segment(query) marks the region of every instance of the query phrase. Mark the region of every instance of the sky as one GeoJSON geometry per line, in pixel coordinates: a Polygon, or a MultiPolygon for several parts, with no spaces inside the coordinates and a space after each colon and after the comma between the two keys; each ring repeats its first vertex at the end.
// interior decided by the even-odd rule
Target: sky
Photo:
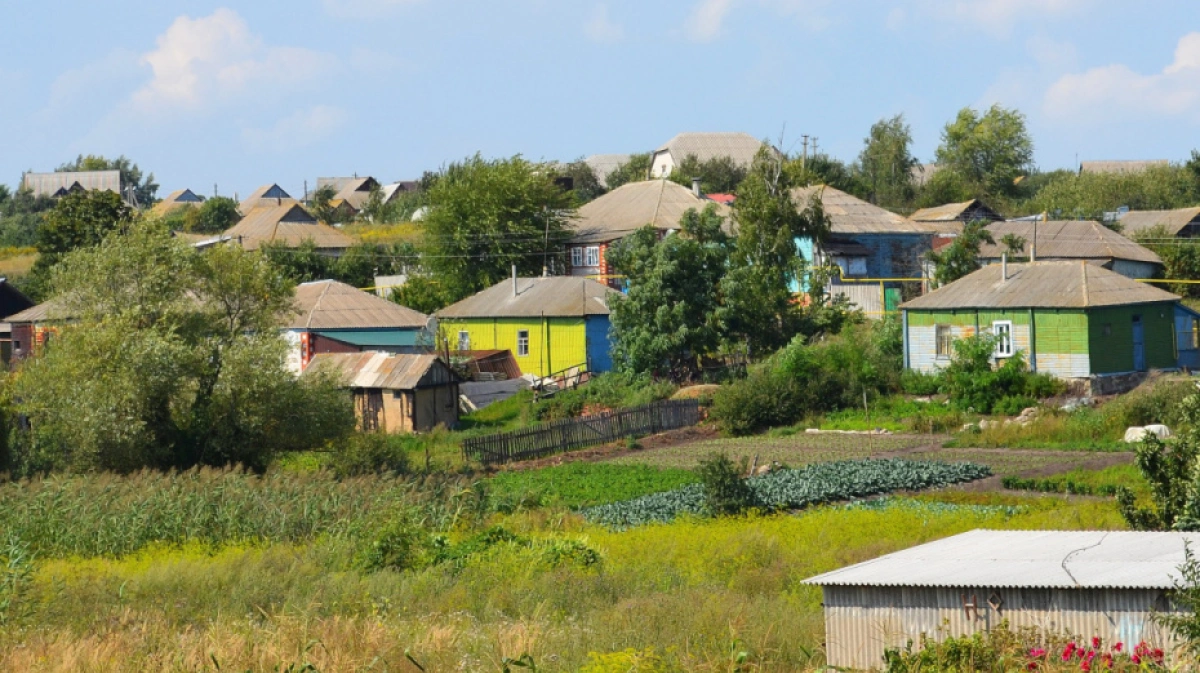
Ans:
{"type": "Polygon", "coordinates": [[[1066,168],[1086,159],[1185,159],[1200,143],[1200,5],[1193,0],[660,0],[262,0],[251,3],[155,0],[0,0],[0,182],[15,186],[25,170],[48,171],[79,154],[126,155],[157,177],[161,195],[176,189],[244,196],[261,184],[276,182],[296,196],[319,176],[370,175],[384,182],[414,178],[469,155],[567,160],[592,154],[651,151],[682,131],[743,131],[799,152],[803,135],[816,136],[820,150],[847,161],[855,159],[872,122],[901,113],[911,125],[917,159],[931,161],[944,125],[963,107],[1012,106],[1026,115],[1040,169],[1066,168]]]}

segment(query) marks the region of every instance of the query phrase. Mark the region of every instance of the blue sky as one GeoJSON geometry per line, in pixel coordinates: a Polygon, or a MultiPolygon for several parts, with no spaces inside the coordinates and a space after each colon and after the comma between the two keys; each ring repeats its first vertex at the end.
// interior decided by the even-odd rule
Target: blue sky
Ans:
{"type": "Polygon", "coordinates": [[[917,158],[931,160],[942,126],[963,106],[985,107],[998,102],[1026,113],[1041,168],[1069,167],[1078,159],[1184,159],[1200,142],[1200,8],[1194,0],[1156,0],[1138,3],[1103,0],[612,0],[307,0],[243,3],[116,0],[112,2],[0,0],[0,125],[0,183],[16,184],[23,170],[48,170],[80,153],[125,154],[156,174],[164,192],[183,187],[243,196],[260,184],[277,181],[295,195],[319,175],[372,175],[385,181],[406,179],[477,151],[489,156],[567,159],[594,153],[649,151],[680,131],[745,131],[798,150],[800,134],[816,135],[823,150],[848,161],[857,154],[871,122],[903,111],[913,128],[917,158]]]}

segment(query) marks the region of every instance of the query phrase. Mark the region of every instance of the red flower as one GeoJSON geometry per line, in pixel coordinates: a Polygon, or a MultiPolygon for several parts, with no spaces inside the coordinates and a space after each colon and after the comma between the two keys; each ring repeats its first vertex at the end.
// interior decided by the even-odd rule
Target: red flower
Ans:
{"type": "Polygon", "coordinates": [[[1038,663],[1033,661],[1032,661],[1027,664],[1026,670],[1031,671],[1036,671],[1038,668],[1038,663]]]}
{"type": "Polygon", "coordinates": [[[1086,672],[1091,671],[1091,665],[1090,660],[1084,660],[1080,665],[1080,670],[1086,672]]]}
{"type": "Polygon", "coordinates": [[[1132,663],[1136,664],[1140,664],[1141,662],[1141,658],[1140,654],[1135,653],[1131,658],[1132,663]]]}
{"type": "Polygon", "coordinates": [[[1093,648],[1099,648],[1101,644],[1101,639],[1097,636],[1093,636],[1091,642],[1093,648]]]}
{"type": "Polygon", "coordinates": [[[1118,642],[1113,645],[1113,651],[1116,652],[1120,653],[1123,649],[1123,644],[1122,642],[1118,642]]]}
{"type": "Polygon", "coordinates": [[[1030,650],[1029,656],[1035,658],[1041,658],[1045,656],[1047,652],[1044,648],[1034,648],[1030,650]]]}

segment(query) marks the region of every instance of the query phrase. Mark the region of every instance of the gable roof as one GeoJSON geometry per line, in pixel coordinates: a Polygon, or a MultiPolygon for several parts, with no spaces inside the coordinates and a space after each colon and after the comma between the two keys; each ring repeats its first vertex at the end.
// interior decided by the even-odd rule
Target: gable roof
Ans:
{"type": "Polygon", "coordinates": [[[1096,221],[1008,221],[994,223],[986,227],[997,243],[993,244],[982,243],[978,257],[986,259],[999,259],[1006,249],[1000,242],[1001,238],[1009,234],[1021,237],[1032,243],[1035,224],[1037,233],[1037,257],[1044,260],[1065,259],[1125,260],[1157,264],[1162,264],[1162,260],[1155,253],[1096,221]]]}
{"type": "Polygon", "coordinates": [[[281,205],[255,208],[248,212],[244,218],[222,234],[238,242],[247,250],[257,249],[265,243],[274,242],[283,243],[290,247],[299,246],[304,240],[312,240],[318,249],[344,249],[352,246],[355,242],[353,238],[331,226],[319,222],[295,201],[286,201],[281,205]]]}
{"type": "Polygon", "coordinates": [[[323,353],[314,355],[304,372],[331,372],[339,376],[348,388],[373,388],[391,390],[411,390],[440,381],[452,382],[458,379],[457,375],[434,354],[392,354],[377,352],[355,353],[323,353]],[[436,376],[429,376],[434,369],[443,370],[436,376]]]}
{"type": "Polygon", "coordinates": [[[938,206],[918,210],[909,216],[910,220],[921,222],[957,222],[964,223],[968,221],[981,219],[992,221],[997,221],[1005,219],[976,198],[965,202],[945,204],[938,206]]]}
{"type": "MultiPolygon", "coordinates": [[[[574,243],[605,242],[619,239],[647,225],[663,230],[677,230],[682,216],[689,209],[700,211],[713,202],[696,196],[692,190],[664,178],[647,181],[628,183],[583,205],[569,225],[576,233],[570,241],[574,243]]],[[[731,212],[726,205],[716,203],[716,211],[727,221],[731,212]]]]}
{"type": "Polygon", "coordinates": [[[1007,263],[1007,279],[1002,278],[1004,264],[991,264],[927,294],[900,305],[901,310],[918,309],[1007,308],[1086,308],[1177,301],[1178,296],[1147,284],[1138,282],[1097,265],[1081,261],[1040,261],[1026,264],[1007,263]]]}
{"type": "Polygon", "coordinates": [[[1183,228],[1190,224],[1200,224],[1200,207],[1193,207],[1170,210],[1158,210],[1130,211],[1124,214],[1118,221],[1124,231],[1131,235],[1160,225],[1164,227],[1169,235],[1177,236],[1183,228]]]}
{"type": "Polygon", "coordinates": [[[318,185],[323,180],[335,181],[336,188],[335,199],[341,199],[359,211],[369,198],[371,190],[381,186],[374,178],[368,176],[360,178],[356,177],[350,178],[318,178],[318,185]]]}
{"type": "Polygon", "coordinates": [[[883,556],[804,580],[805,584],[828,586],[900,586],[1014,588],[1063,588],[1172,589],[1185,559],[1185,544],[1200,545],[1200,533],[1108,531],[1008,531],[974,530],[883,556]]]}
{"type": "Polygon", "coordinates": [[[1152,167],[1159,166],[1164,167],[1169,165],[1169,161],[1165,159],[1159,160],[1110,160],[1084,161],[1080,163],[1079,173],[1108,173],[1123,174],[1140,172],[1152,167]]]}
{"type": "Polygon", "coordinates": [[[586,157],[583,161],[593,172],[601,186],[607,188],[607,178],[609,174],[615,170],[621,165],[626,163],[631,159],[631,154],[599,154],[586,157]]]}
{"type": "Polygon", "coordinates": [[[390,203],[397,195],[405,193],[418,191],[420,187],[419,181],[400,181],[381,186],[382,196],[383,203],[390,203]]]}
{"type": "Polygon", "coordinates": [[[271,183],[260,187],[239,204],[239,211],[244,215],[248,215],[250,211],[258,208],[294,204],[299,203],[277,184],[271,183]]]}
{"type": "Polygon", "coordinates": [[[57,298],[53,298],[39,304],[32,306],[5,318],[5,322],[16,323],[36,323],[54,321],[69,320],[73,318],[62,305],[62,301],[57,298]]]}
{"type": "Polygon", "coordinates": [[[187,207],[198,206],[204,202],[204,197],[197,195],[189,189],[178,190],[173,192],[153,206],[151,212],[156,215],[163,216],[181,207],[187,207]]]}
{"type": "Polygon", "coordinates": [[[428,317],[424,314],[338,281],[324,280],[299,284],[296,288],[294,304],[296,311],[285,323],[285,329],[344,329],[405,328],[424,329],[428,323],[428,317]]]}
{"type": "Polygon", "coordinates": [[[944,227],[933,223],[916,222],[900,215],[874,205],[835,188],[823,185],[795,188],[791,194],[799,207],[805,207],[814,194],[819,194],[825,212],[831,223],[831,234],[939,234],[944,227]]]}
{"type": "Polygon", "coordinates": [[[517,290],[514,296],[513,280],[508,279],[437,312],[438,318],[566,317],[579,317],[610,314],[607,304],[608,297],[615,292],[606,285],[584,277],[555,276],[548,277],[518,278],[516,282],[517,290]]]}
{"type": "Polygon", "coordinates": [[[107,191],[121,194],[122,190],[120,171],[116,170],[100,171],[55,172],[47,173],[25,173],[22,177],[21,189],[29,190],[36,196],[46,196],[57,197],[75,190],[92,191],[92,190],[107,191]]]}
{"type": "Polygon", "coordinates": [[[655,154],[669,152],[676,161],[681,161],[689,155],[694,155],[701,162],[720,157],[729,157],[738,165],[749,166],[764,143],[759,139],[749,134],[741,132],[686,132],[678,134],[656,150],[655,154]]]}

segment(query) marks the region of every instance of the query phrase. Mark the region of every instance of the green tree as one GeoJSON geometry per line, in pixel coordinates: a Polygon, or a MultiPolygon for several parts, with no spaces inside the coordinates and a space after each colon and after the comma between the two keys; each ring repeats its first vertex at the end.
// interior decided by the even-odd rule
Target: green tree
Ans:
{"type": "Polygon", "coordinates": [[[858,158],[858,167],[863,180],[870,189],[869,201],[875,204],[893,207],[905,207],[912,201],[914,194],[911,172],[917,161],[912,155],[910,147],[912,142],[911,129],[901,113],[889,119],[884,119],[873,124],[858,158]]]}
{"type": "Polygon", "coordinates": [[[1015,260],[1024,256],[1028,241],[1023,237],[1013,233],[1007,233],[1000,240],[1000,244],[1005,246],[1005,251],[1011,258],[1015,260]]]}
{"type": "Polygon", "coordinates": [[[1104,213],[1125,206],[1135,210],[1158,210],[1190,207],[1200,201],[1200,184],[1190,169],[1178,165],[1154,166],[1133,173],[1084,173],[1066,172],[1058,173],[1021,207],[1027,213],[1047,212],[1064,219],[1086,218],[1100,220],[1104,213]]]}
{"type": "Polygon", "coordinates": [[[136,218],[136,213],[115,193],[95,190],[68,194],[60,198],[52,209],[42,214],[42,222],[37,231],[36,245],[39,254],[23,289],[32,298],[39,301],[46,298],[51,269],[68,253],[76,249],[96,246],[111,233],[125,231],[136,218]]]}
{"type": "MultiPolygon", "coordinates": [[[[1175,237],[1168,233],[1165,227],[1161,225],[1137,232],[1131,237],[1137,242],[1159,255],[1163,262],[1163,277],[1173,279],[1200,279],[1200,247],[1175,237]]],[[[1192,283],[1173,283],[1166,288],[1170,291],[1183,296],[1193,297],[1200,296],[1200,287],[1192,283]]]]}
{"type": "Polygon", "coordinates": [[[429,211],[423,222],[423,249],[426,272],[443,287],[449,300],[455,301],[493,285],[509,276],[514,265],[521,276],[541,275],[544,267],[552,262],[560,264],[568,235],[567,222],[573,211],[573,196],[554,183],[552,173],[519,157],[489,161],[477,155],[445,169],[429,192],[429,211]]]}
{"type": "Polygon", "coordinates": [[[572,162],[565,164],[556,165],[556,174],[560,177],[569,177],[572,182],[572,188],[578,204],[582,205],[602,195],[607,191],[601,184],[594,170],[585,162],[582,157],[572,162]]]}
{"type": "Polygon", "coordinates": [[[135,224],[127,235],[114,231],[98,246],[69,253],[55,270],[53,284],[61,311],[73,317],[40,356],[26,360],[13,388],[18,410],[29,418],[32,430],[18,450],[26,472],[52,469],[133,471],[144,467],[185,468],[195,465],[241,464],[262,471],[275,452],[313,448],[354,428],[350,401],[329,379],[293,377],[285,367],[285,345],[278,335],[278,319],[292,304],[292,286],[264,256],[223,245],[202,254],[172,236],[158,221],[135,224]]]}
{"type": "Polygon", "coordinates": [[[648,153],[631,155],[630,159],[609,173],[606,179],[607,189],[613,190],[627,183],[649,180],[652,155],[648,153]]]}
{"type": "Polygon", "coordinates": [[[30,247],[36,244],[38,231],[42,220],[42,213],[51,209],[56,205],[56,201],[48,196],[35,197],[30,190],[9,191],[6,186],[0,186],[5,192],[4,198],[0,198],[0,247],[30,247]]]}
{"type": "Polygon", "coordinates": [[[333,186],[328,184],[320,187],[313,191],[309,198],[308,209],[317,220],[326,223],[333,223],[337,217],[336,211],[331,202],[333,201],[336,195],[336,191],[333,186]]]}
{"type": "Polygon", "coordinates": [[[717,156],[701,162],[693,153],[683,158],[671,173],[669,179],[691,189],[693,178],[701,178],[701,193],[735,193],[749,172],[747,167],[736,163],[733,159],[727,156],[717,156]]]}
{"type": "Polygon", "coordinates": [[[392,291],[390,298],[393,302],[423,313],[431,314],[451,303],[440,285],[432,279],[421,275],[409,276],[404,285],[392,291]]]}
{"type": "Polygon", "coordinates": [[[730,240],[722,230],[723,219],[710,204],[702,213],[690,209],[680,220],[680,232],[660,239],[658,230],[648,226],[625,238],[610,250],[609,257],[618,272],[629,280],[628,294],[614,300],[610,305],[615,363],[625,371],[686,379],[699,372],[701,358],[717,351],[721,338],[716,318],[719,296],[719,285],[728,261],[730,240]]]}
{"type": "Polygon", "coordinates": [[[981,268],[979,258],[982,243],[995,244],[992,234],[987,230],[988,221],[976,220],[965,224],[962,233],[939,252],[930,251],[927,258],[935,265],[934,280],[939,287],[952,282],[981,268]]]}
{"type": "Polygon", "coordinates": [[[1030,171],[1033,157],[1033,142],[1026,128],[1024,115],[1016,110],[994,105],[982,114],[970,108],[963,108],[952,122],[947,124],[942,133],[942,141],[936,152],[936,160],[940,168],[939,173],[946,171],[956,174],[977,197],[1013,195],[1017,190],[1014,180],[1030,171]]]}
{"type": "Polygon", "coordinates": [[[148,207],[152,205],[158,200],[156,196],[159,185],[155,182],[153,173],[144,176],[138,165],[122,155],[113,160],[97,155],[79,155],[74,161],[65,163],[56,168],[56,172],[93,171],[116,170],[120,171],[123,188],[131,190],[139,207],[148,207]]]}
{"type": "Polygon", "coordinates": [[[797,186],[826,185],[863,199],[869,197],[869,188],[863,181],[861,175],[853,170],[842,161],[824,154],[803,158],[791,157],[785,164],[785,169],[792,183],[797,186]]]}
{"type": "Polygon", "coordinates": [[[187,231],[199,233],[221,233],[233,226],[241,219],[238,203],[230,197],[215,196],[205,200],[198,208],[188,208],[185,217],[185,226],[187,231]]]}

